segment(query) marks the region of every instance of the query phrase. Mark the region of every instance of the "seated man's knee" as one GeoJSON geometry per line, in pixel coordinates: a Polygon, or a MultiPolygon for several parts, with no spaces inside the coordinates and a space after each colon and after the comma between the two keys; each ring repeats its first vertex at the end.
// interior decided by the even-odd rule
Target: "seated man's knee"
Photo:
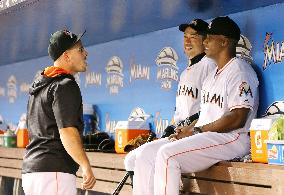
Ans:
{"type": "Polygon", "coordinates": [[[150,145],[147,144],[142,147],[141,148],[138,152],[137,150],[136,157],[136,163],[139,162],[148,162],[152,161],[154,157],[156,152],[153,149],[150,145]]]}
{"type": "Polygon", "coordinates": [[[171,157],[172,156],[171,149],[171,148],[170,144],[167,144],[163,146],[158,150],[157,154],[157,158],[163,159],[165,160],[171,157]]]}
{"type": "Polygon", "coordinates": [[[134,150],[132,151],[125,156],[124,163],[125,169],[128,171],[133,171],[134,169],[136,158],[136,151],[134,150]]]}

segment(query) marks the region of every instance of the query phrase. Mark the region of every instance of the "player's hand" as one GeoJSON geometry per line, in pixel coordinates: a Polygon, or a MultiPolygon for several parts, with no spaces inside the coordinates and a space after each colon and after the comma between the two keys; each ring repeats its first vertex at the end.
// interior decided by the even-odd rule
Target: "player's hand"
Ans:
{"type": "Polygon", "coordinates": [[[178,133],[173,133],[175,134],[172,134],[167,138],[171,141],[176,141],[177,139],[177,137],[178,133]]]}
{"type": "Polygon", "coordinates": [[[177,134],[176,138],[177,140],[187,137],[192,136],[192,131],[193,133],[192,129],[193,128],[189,126],[185,126],[181,129],[180,133],[177,134]]]}
{"type": "Polygon", "coordinates": [[[175,128],[175,132],[178,134],[181,132],[184,127],[183,126],[179,126],[175,128]]]}
{"type": "Polygon", "coordinates": [[[83,182],[81,184],[82,188],[88,190],[88,189],[92,189],[94,186],[96,182],[96,179],[90,166],[86,166],[88,167],[82,167],[82,172],[83,182]]]}
{"type": "Polygon", "coordinates": [[[170,141],[174,141],[177,140],[176,136],[180,133],[183,127],[179,126],[174,129],[175,131],[175,133],[170,135],[168,138],[170,141]]]}

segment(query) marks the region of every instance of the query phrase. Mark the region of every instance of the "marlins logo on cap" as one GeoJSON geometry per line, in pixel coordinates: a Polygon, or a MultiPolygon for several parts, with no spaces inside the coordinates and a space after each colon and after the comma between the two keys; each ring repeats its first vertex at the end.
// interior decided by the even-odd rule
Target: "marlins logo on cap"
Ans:
{"type": "Polygon", "coordinates": [[[204,34],[208,27],[208,23],[201,19],[193,19],[195,20],[190,21],[192,22],[186,23],[179,25],[179,30],[183,32],[185,31],[187,27],[191,27],[193,29],[197,31],[197,33],[202,34],[204,34]]]}
{"type": "Polygon", "coordinates": [[[56,32],[52,34],[49,41],[48,52],[50,57],[55,61],[67,50],[69,49],[77,43],[85,33],[87,31],[85,31],[81,34],[77,35],[65,29],[56,32]]]}
{"type": "Polygon", "coordinates": [[[196,26],[197,24],[197,20],[194,20],[190,23],[196,26]]]}
{"type": "Polygon", "coordinates": [[[211,29],[212,23],[211,21],[208,26],[208,29],[211,29]]]}
{"type": "Polygon", "coordinates": [[[73,33],[65,29],[65,30],[62,31],[67,35],[70,36],[71,40],[73,37],[72,33],[73,35],[73,33]]]}
{"type": "Polygon", "coordinates": [[[240,38],[240,30],[238,26],[232,19],[227,16],[225,17],[218,17],[212,20],[208,27],[207,32],[207,34],[218,35],[222,35],[235,40],[238,41],[240,38]]]}

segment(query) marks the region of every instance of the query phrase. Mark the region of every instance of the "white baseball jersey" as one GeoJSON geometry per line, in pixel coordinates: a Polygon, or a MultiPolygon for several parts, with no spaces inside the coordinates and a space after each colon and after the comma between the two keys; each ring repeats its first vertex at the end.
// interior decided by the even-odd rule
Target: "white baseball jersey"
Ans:
{"type": "Polygon", "coordinates": [[[154,141],[143,145],[136,149],[134,176],[133,194],[138,195],[178,195],[181,173],[187,173],[198,172],[206,169],[220,161],[232,159],[236,157],[241,157],[249,153],[250,145],[250,140],[247,133],[239,133],[248,129],[248,126],[257,111],[258,99],[258,80],[251,66],[241,59],[233,58],[220,70],[211,72],[205,80],[202,87],[201,102],[201,112],[200,117],[196,126],[201,126],[217,120],[225,113],[236,108],[247,108],[251,109],[248,119],[244,128],[226,133],[209,132],[204,132],[171,142],[166,138],[154,141]]]}
{"type": "Polygon", "coordinates": [[[200,100],[201,90],[202,84],[205,79],[209,73],[213,71],[216,67],[214,61],[204,56],[200,61],[192,65],[190,65],[181,73],[177,91],[176,96],[176,110],[174,116],[175,125],[176,124],[181,121],[194,114],[199,112],[200,108],[200,100]]]}
{"type": "MultiPolygon", "coordinates": [[[[175,124],[198,112],[200,111],[201,90],[202,84],[205,79],[209,73],[213,71],[216,67],[215,62],[211,59],[204,56],[201,60],[194,64],[188,66],[181,74],[178,86],[176,97],[176,109],[174,117],[175,124]]],[[[126,156],[124,163],[125,163],[125,167],[127,171],[133,171],[134,169],[136,157],[137,149],[130,151],[126,156]]]]}
{"type": "Polygon", "coordinates": [[[199,119],[195,126],[202,126],[217,120],[225,113],[230,111],[236,108],[249,108],[250,110],[249,117],[244,128],[236,129],[235,132],[243,132],[248,130],[250,125],[251,121],[256,115],[258,104],[258,88],[259,82],[257,78],[256,74],[252,68],[249,64],[243,60],[239,58],[232,58],[222,69],[211,72],[205,80],[203,84],[202,90],[201,105],[201,111],[199,119]]]}

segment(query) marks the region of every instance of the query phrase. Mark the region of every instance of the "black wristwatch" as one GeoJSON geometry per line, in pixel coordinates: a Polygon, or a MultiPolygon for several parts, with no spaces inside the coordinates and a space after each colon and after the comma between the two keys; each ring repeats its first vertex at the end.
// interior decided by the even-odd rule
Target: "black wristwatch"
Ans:
{"type": "Polygon", "coordinates": [[[194,127],[193,130],[193,135],[200,133],[202,133],[202,129],[199,127],[194,127]]]}

